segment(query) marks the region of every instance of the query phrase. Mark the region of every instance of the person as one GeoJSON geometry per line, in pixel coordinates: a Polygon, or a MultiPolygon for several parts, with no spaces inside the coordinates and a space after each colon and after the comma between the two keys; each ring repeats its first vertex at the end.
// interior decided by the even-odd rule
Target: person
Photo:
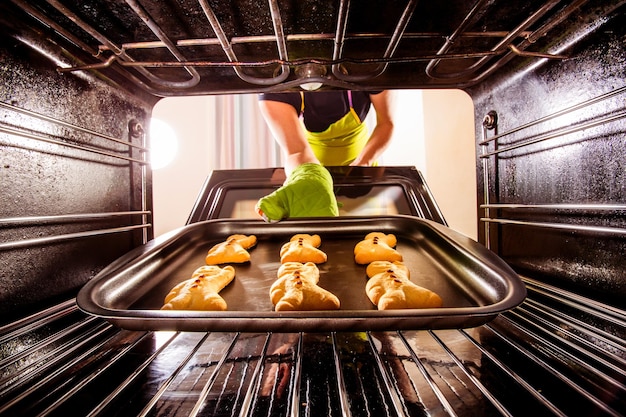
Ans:
{"type": "Polygon", "coordinates": [[[273,93],[259,94],[260,110],[269,128],[285,155],[284,167],[287,178],[282,188],[257,202],[257,212],[267,221],[278,221],[288,217],[338,216],[337,202],[332,192],[332,178],[324,166],[373,166],[390,143],[393,130],[390,93],[386,91],[369,92],[368,91],[340,91],[273,93]],[[376,125],[370,134],[364,121],[372,106],[376,113],[376,125]]]}

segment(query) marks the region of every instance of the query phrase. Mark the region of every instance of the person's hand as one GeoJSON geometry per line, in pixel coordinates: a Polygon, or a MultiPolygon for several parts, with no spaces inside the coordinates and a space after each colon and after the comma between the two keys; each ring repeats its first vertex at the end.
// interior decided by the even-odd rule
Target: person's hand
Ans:
{"type": "Polygon", "coordinates": [[[326,168],[316,163],[306,163],[295,168],[281,187],[269,195],[262,198],[258,201],[255,208],[258,214],[267,222],[276,222],[287,218],[310,217],[331,217],[338,216],[339,212],[337,201],[333,191],[333,182],[332,177],[326,168]]]}

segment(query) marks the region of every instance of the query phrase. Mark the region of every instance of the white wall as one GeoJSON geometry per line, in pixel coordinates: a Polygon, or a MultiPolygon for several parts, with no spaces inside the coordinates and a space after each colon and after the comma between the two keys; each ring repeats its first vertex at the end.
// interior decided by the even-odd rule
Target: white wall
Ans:
{"type": "MultiPolygon", "coordinates": [[[[472,238],[477,239],[477,219],[473,109],[473,104],[465,92],[454,90],[394,91],[395,123],[396,129],[390,146],[381,159],[380,165],[398,166],[402,165],[415,166],[421,171],[443,214],[450,227],[472,238]]],[[[219,123],[215,97],[165,98],[155,106],[153,116],[170,124],[177,133],[179,140],[179,151],[171,166],[153,172],[155,237],[184,225],[205,179],[213,169],[234,168],[218,166],[219,160],[211,143],[215,143],[215,129],[212,124],[219,123]]],[[[260,131],[259,135],[264,136],[268,133],[260,131]]]]}
{"type": "Polygon", "coordinates": [[[472,238],[477,240],[477,202],[476,159],[474,129],[474,112],[472,100],[466,93],[459,90],[428,90],[423,92],[423,112],[426,164],[423,172],[427,183],[444,216],[450,227],[472,238]]]}
{"type": "Polygon", "coordinates": [[[390,146],[381,159],[381,165],[395,166],[402,165],[415,166],[422,174],[444,216],[450,227],[476,240],[477,236],[477,223],[474,122],[473,104],[470,97],[461,90],[394,91],[394,134],[390,146]]]}
{"type": "Polygon", "coordinates": [[[172,163],[166,167],[153,171],[153,195],[154,213],[153,220],[155,237],[184,225],[208,174],[214,169],[215,160],[211,146],[214,129],[210,128],[211,124],[215,123],[215,97],[175,97],[165,99],[158,103],[153,110],[153,117],[169,124],[176,133],[178,141],[178,150],[172,163]]]}

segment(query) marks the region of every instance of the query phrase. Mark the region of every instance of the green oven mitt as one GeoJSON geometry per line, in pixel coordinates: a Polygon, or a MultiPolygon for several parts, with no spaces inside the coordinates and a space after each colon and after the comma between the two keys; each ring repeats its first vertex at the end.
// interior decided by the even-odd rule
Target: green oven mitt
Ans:
{"type": "Polygon", "coordinates": [[[332,177],[326,168],[316,163],[306,163],[296,167],[281,187],[272,193],[260,199],[256,205],[256,212],[267,222],[276,222],[286,218],[311,217],[325,217],[338,216],[339,212],[337,201],[333,191],[333,182],[332,177]]]}

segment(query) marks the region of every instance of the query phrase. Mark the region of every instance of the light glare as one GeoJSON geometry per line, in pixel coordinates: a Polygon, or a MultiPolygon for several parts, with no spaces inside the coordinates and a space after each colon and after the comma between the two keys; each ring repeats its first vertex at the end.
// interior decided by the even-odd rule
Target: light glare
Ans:
{"type": "Polygon", "coordinates": [[[154,170],[162,168],[170,164],[176,155],[178,148],[178,140],[174,129],[168,124],[158,119],[152,118],[150,124],[150,160],[152,169],[154,170]]]}

